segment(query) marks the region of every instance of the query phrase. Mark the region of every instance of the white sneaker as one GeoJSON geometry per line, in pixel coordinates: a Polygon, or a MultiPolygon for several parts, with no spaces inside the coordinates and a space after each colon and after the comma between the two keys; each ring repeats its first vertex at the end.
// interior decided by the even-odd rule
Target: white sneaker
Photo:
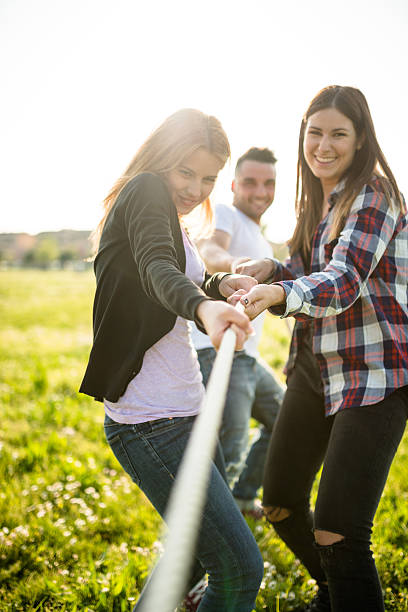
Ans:
{"type": "Polygon", "coordinates": [[[234,498],[235,501],[242,514],[246,517],[250,517],[256,520],[262,519],[264,515],[261,501],[259,499],[245,500],[247,499],[234,498]]]}

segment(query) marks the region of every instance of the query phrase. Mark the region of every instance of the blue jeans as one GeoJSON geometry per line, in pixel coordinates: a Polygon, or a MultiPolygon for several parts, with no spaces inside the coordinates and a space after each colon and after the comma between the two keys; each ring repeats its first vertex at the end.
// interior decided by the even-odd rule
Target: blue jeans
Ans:
{"type": "MultiPolygon", "coordinates": [[[[251,500],[255,498],[262,483],[265,459],[270,437],[284,394],[284,388],[275,378],[268,366],[262,364],[254,358],[242,351],[235,353],[233,361],[221,428],[219,437],[226,465],[228,482],[233,488],[234,497],[246,500],[251,500]],[[254,441],[248,453],[248,441],[249,423],[251,416],[261,424],[259,437],[254,441]]],[[[198,356],[204,384],[206,385],[216,356],[216,351],[212,348],[198,350],[198,356]]]]}
{"type": "MultiPolygon", "coordinates": [[[[189,586],[194,585],[207,571],[209,575],[208,587],[198,610],[204,612],[219,610],[234,612],[250,612],[254,607],[257,594],[263,575],[263,561],[254,538],[236,505],[226,482],[222,454],[218,448],[215,461],[212,465],[206,503],[204,507],[193,569],[189,586]]],[[[105,416],[105,431],[106,437],[116,457],[124,469],[145,494],[159,513],[163,516],[174,480],[194,423],[194,417],[168,418],[133,425],[119,424],[105,416]]]]}
{"type": "Polygon", "coordinates": [[[332,612],[380,612],[384,610],[381,588],[371,550],[371,535],[374,518],[392,461],[405,428],[408,411],[408,388],[399,389],[377,404],[346,409],[325,418],[324,399],[311,385],[309,373],[300,360],[288,378],[288,388],[272,435],[265,468],[264,505],[268,507],[285,508],[292,512],[287,519],[272,522],[276,531],[319,583],[328,582],[332,612]],[[330,547],[314,544],[313,528],[342,535],[344,539],[330,547]],[[322,463],[323,469],[313,518],[309,508],[311,488],[322,463]]]}

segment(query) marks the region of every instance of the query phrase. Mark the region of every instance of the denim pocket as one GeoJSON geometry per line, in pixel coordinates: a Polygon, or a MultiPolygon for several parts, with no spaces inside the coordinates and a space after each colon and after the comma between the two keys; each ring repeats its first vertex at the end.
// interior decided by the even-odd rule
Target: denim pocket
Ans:
{"type": "Polygon", "coordinates": [[[182,422],[187,417],[177,417],[176,419],[172,418],[167,418],[159,419],[136,425],[138,434],[143,436],[144,438],[148,439],[156,436],[160,436],[169,432],[175,428],[180,426],[182,422]]]}
{"type": "Polygon", "coordinates": [[[103,424],[105,435],[108,441],[114,436],[124,430],[124,428],[129,427],[129,425],[120,423],[113,420],[105,413],[104,424],[103,424]]]}
{"type": "Polygon", "coordinates": [[[127,451],[126,447],[122,440],[120,434],[107,439],[110,446],[115,456],[123,468],[129,475],[134,482],[139,486],[141,481],[130,455],[127,451]]]}

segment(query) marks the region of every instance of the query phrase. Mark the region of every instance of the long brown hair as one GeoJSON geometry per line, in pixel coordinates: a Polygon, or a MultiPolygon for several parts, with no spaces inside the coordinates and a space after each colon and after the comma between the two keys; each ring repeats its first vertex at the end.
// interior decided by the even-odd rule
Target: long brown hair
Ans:
{"type": "MultiPolygon", "coordinates": [[[[224,166],[230,155],[230,146],[226,135],[218,119],[195,109],[181,109],[170,116],[157,128],[151,134],[139,149],[124,172],[115,183],[103,202],[104,214],[92,236],[92,242],[96,253],[98,247],[103,228],[107,217],[121,191],[130,180],[142,172],[151,172],[159,175],[163,175],[175,168],[187,157],[200,148],[203,148],[218,158],[224,166]]],[[[210,225],[213,216],[209,198],[202,205],[204,224],[210,225]]]]}
{"type": "Polygon", "coordinates": [[[351,120],[361,147],[356,150],[353,161],[342,178],[345,182],[344,192],[336,204],[334,217],[330,238],[332,240],[338,237],[349,214],[353,202],[364,185],[370,182],[375,173],[380,179],[390,206],[394,197],[403,211],[403,202],[394,177],[377,140],[373,123],[366,99],[362,92],[356,88],[333,85],[322,89],[311,102],[304,116],[300,127],[295,206],[297,221],[293,236],[289,243],[292,252],[299,252],[307,263],[310,258],[312,237],[321,220],[323,201],[323,190],[320,180],[314,176],[305,159],[303,145],[307,121],[316,112],[333,107],[351,120]]]}

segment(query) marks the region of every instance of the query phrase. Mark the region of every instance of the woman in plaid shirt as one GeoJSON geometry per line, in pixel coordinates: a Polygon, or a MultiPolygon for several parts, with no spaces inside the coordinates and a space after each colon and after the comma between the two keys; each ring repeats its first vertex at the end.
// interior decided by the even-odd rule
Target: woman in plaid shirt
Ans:
{"type": "Polygon", "coordinates": [[[241,298],[251,319],[266,308],[283,317],[293,316],[296,320],[287,368],[288,384],[286,395],[272,435],[265,471],[264,492],[264,513],[280,536],[302,561],[319,586],[316,598],[304,609],[310,611],[373,612],[384,610],[382,592],[370,546],[373,520],[394,455],[404,431],[408,410],[408,237],[406,208],[392,173],[378,144],[366,99],[359,90],[349,87],[330,86],[322,90],[312,101],[302,121],[300,133],[296,206],[297,224],[290,243],[291,257],[285,266],[273,259],[243,264],[236,272],[255,275],[260,282],[268,278],[274,284],[259,284],[241,298]],[[322,463],[323,467],[314,514],[310,510],[310,491],[322,463]]]}

